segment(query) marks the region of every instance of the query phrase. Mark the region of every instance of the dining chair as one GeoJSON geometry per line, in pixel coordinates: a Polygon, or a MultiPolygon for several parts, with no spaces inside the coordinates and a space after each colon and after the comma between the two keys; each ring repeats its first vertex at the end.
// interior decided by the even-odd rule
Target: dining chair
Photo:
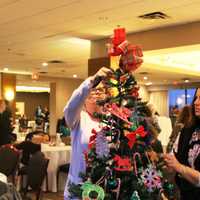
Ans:
{"type": "Polygon", "coordinates": [[[66,164],[61,165],[58,167],[57,174],[57,191],[59,191],[59,177],[60,173],[63,173],[68,174],[70,165],[70,163],[66,163],[66,164]]]}
{"type": "MultiPolygon", "coordinates": [[[[27,181],[26,186],[24,192],[24,196],[26,197],[29,187],[34,191],[36,192],[36,200],[38,200],[41,198],[42,190],[42,185],[45,178],[46,176],[46,181],[47,185],[48,186],[47,170],[49,161],[49,159],[45,158],[44,154],[42,152],[38,152],[34,154],[30,159],[27,170],[27,181]]],[[[47,186],[47,190],[48,190],[48,188],[47,186]]]]}
{"type": "Polygon", "coordinates": [[[17,150],[13,145],[9,144],[8,144],[0,147],[0,172],[6,175],[7,177],[12,176],[12,181],[14,185],[15,183],[15,177],[19,162],[20,155],[20,151],[17,150]]]}

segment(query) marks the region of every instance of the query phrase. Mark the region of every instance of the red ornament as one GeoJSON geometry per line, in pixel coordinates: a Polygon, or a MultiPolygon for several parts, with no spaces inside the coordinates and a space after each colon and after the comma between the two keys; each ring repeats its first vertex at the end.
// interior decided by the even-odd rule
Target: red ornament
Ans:
{"type": "Polygon", "coordinates": [[[143,56],[142,50],[141,47],[137,46],[129,45],[128,48],[127,53],[123,54],[122,55],[120,59],[121,65],[122,63],[122,68],[126,71],[133,71],[137,69],[143,62],[142,56],[143,56]]]}
{"type": "Polygon", "coordinates": [[[140,96],[139,95],[139,91],[138,93],[139,90],[139,87],[134,87],[132,91],[131,92],[131,96],[136,97],[140,96]]]}
{"type": "Polygon", "coordinates": [[[88,148],[91,149],[95,143],[97,133],[95,129],[92,129],[92,135],[90,137],[89,141],[88,148]]]}
{"type": "Polygon", "coordinates": [[[118,29],[114,29],[114,36],[112,37],[112,41],[108,49],[108,54],[111,56],[118,56],[122,54],[123,53],[125,53],[126,49],[127,44],[128,46],[128,42],[126,40],[126,33],[124,28],[116,28],[118,29]]]}
{"type": "Polygon", "coordinates": [[[112,43],[115,47],[119,45],[126,40],[126,35],[125,28],[118,28],[114,29],[114,35],[112,39],[112,43]]]}
{"type": "Polygon", "coordinates": [[[117,167],[113,168],[117,171],[129,171],[133,170],[130,168],[132,168],[130,159],[128,157],[124,158],[121,158],[119,155],[115,155],[114,159],[113,160],[117,163],[117,167]]]}
{"type": "Polygon", "coordinates": [[[129,125],[132,125],[132,122],[128,121],[128,119],[131,115],[132,114],[131,110],[127,109],[129,108],[123,107],[118,107],[117,104],[113,103],[110,105],[111,104],[106,104],[105,107],[106,110],[112,114],[116,116],[124,121],[129,125]]]}

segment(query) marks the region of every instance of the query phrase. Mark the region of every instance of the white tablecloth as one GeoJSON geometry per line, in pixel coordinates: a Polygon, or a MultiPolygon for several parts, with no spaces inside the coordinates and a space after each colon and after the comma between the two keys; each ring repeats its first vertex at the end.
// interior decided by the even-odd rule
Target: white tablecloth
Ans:
{"type": "MultiPolygon", "coordinates": [[[[71,146],[50,146],[47,144],[41,144],[41,150],[49,160],[48,171],[47,169],[48,175],[48,187],[49,191],[53,192],[57,192],[57,171],[59,166],[66,163],[70,162],[70,158],[71,146]]],[[[64,185],[64,183],[66,179],[66,173],[65,175],[65,179],[63,182],[62,180],[63,185],[59,184],[60,187],[58,187],[63,189],[64,185]]],[[[61,177],[60,178],[61,180],[61,177]]]]}

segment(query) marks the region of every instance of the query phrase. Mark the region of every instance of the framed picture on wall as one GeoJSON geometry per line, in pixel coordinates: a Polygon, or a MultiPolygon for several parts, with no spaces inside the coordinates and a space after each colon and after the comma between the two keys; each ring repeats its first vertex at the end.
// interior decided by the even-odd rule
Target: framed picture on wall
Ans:
{"type": "Polygon", "coordinates": [[[23,102],[16,102],[16,116],[20,116],[24,115],[25,107],[25,103],[23,102]]]}

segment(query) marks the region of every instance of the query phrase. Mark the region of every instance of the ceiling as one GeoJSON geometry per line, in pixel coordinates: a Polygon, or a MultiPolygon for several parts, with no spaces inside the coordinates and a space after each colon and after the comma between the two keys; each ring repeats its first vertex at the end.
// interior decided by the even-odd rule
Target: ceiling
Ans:
{"type": "MultiPolygon", "coordinates": [[[[126,28],[127,33],[131,33],[168,26],[190,23],[196,21],[200,21],[200,0],[167,0],[151,0],[103,0],[99,1],[93,0],[18,0],[0,0],[0,71],[4,71],[4,68],[8,68],[8,72],[24,74],[31,74],[34,72],[43,72],[44,76],[71,77],[75,74],[80,78],[87,78],[87,61],[90,56],[90,40],[95,40],[108,37],[112,34],[113,30],[118,24],[126,28]],[[142,20],[137,16],[156,11],[162,11],[170,17],[165,20],[142,20]],[[53,63],[46,66],[42,66],[43,62],[55,61],[56,60],[64,62],[57,64],[53,63]]],[[[169,66],[182,62],[182,57],[178,62],[172,54],[179,53],[187,54],[193,50],[193,46],[182,49],[179,48],[149,52],[145,52],[144,57],[146,60],[143,66],[137,71],[136,76],[142,83],[144,75],[139,72],[149,72],[153,81],[158,83],[171,82],[177,79],[181,80],[186,77],[194,81],[200,80],[197,72],[191,73],[187,70],[178,71],[170,70],[169,66]],[[173,59],[173,63],[168,62],[164,64],[162,61],[166,58],[166,50],[168,53],[168,61],[173,59]]],[[[195,50],[200,52],[200,46],[196,45],[195,50]]],[[[186,65],[190,61],[185,61],[186,65]]]]}

